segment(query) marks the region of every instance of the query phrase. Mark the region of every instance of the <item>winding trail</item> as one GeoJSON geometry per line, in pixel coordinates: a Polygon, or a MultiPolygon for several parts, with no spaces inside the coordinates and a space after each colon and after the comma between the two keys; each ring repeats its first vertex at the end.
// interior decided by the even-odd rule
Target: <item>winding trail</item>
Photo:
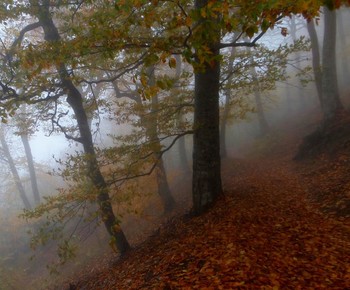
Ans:
{"type": "Polygon", "coordinates": [[[262,158],[251,160],[229,160],[225,162],[223,174],[224,178],[225,196],[208,212],[201,217],[176,219],[170,222],[166,228],[129,254],[125,259],[78,283],[78,289],[275,289],[350,289],[350,220],[332,218],[319,211],[317,204],[313,204],[307,197],[308,189],[298,173],[298,166],[291,161],[289,157],[282,157],[271,160],[262,158]]]}

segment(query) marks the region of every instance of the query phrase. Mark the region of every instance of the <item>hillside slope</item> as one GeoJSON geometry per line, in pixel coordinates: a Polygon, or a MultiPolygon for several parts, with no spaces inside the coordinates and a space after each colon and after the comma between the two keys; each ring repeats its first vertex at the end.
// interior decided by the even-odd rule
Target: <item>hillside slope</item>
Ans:
{"type": "Polygon", "coordinates": [[[345,154],[329,157],[322,156],[317,160],[305,162],[292,162],[295,146],[289,146],[275,154],[247,159],[231,159],[225,161],[223,174],[225,195],[212,209],[202,216],[193,218],[185,217],[173,219],[155,235],[122,259],[102,268],[96,265],[95,269],[88,269],[89,274],[79,278],[71,283],[68,289],[256,289],[350,289],[350,225],[347,204],[349,200],[350,178],[347,168],[350,161],[349,155],[345,154]]]}

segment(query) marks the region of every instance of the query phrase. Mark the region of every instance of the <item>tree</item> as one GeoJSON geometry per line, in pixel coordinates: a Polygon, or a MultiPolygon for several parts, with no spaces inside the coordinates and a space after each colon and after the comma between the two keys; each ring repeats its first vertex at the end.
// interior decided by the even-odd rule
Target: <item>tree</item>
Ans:
{"type": "Polygon", "coordinates": [[[20,136],[22,143],[24,147],[25,151],[30,179],[32,189],[32,193],[34,198],[34,205],[38,205],[40,202],[40,195],[38,187],[36,174],[34,165],[34,161],[29,140],[29,136],[31,132],[31,126],[25,106],[22,106],[21,113],[16,116],[16,126],[19,130],[15,133],[20,136]]]}
{"type": "MultiPolygon", "coordinates": [[[[252,84],[254,88],[253,91],[255,99],[256,107],[256,112],[257,112],[260,131],[260,134],[263,136],[267,134],[269,130],[269,125],[266,119],[262,101],[261,90],[256,69],[254,65],[254,59],[252,55],[250,57],[250,72],[252,79],[252,84]]],[[[250,52],[250,50],[248,47],[248,52],[250,52]]]]}
{"type": "MultiPolygon", "coordinates": [[[[97,190],[97,198],[100,208],[103,221],[108,232],[115,243],[120,253],[123,254],[129,250],[130,246],[125,236],[113,211],[108,189],[108,187],[101,172],[100,171],[95,151],[88,120],[84,107],[82,96],[71,80],[68,72],[64,63],[57,63],[56,68],[61,82],[67,93],[67,102],[73,110],[77,121],[80,135],[80,137],[72,139],[81,143],[87,158],[87,173],[97,190]]],[[[44,37],[47,42],[59,42],[61,39],[58,31],[52,19],[50,11],[50,1],[44,0],[42,5],[39,4],[37,16],[44,32],[44,37]]]]}
{"type": "Polygon", "coordinates": [[[316,131],[305,137],[297,152],[295,159],[300,159],[325,150],[324,145],[327,144],[329,145],[341,135],[348,135],[347,129],[348,125],[344,116],[346,114],[340,99],[338,84],[336,62],[336,13],[335,9],[341,7],[339,2],[326,1],[324,8],[324,32],[322,58],[322,74],[317,76],[318,80],[318,86],[322,88],[320,96],[321,109],[323,114],[323,119],[320,126],[316,131]]]}
{"type": "Polygon", "coordinates": [[[318,98],[321,105],[322,107],[322,74],[320,60],[321,62],[320,55],[318,38],[315,26],[314,20],[313,19],[308,21],[307,26],[311,42],[312,56],[312,63],[314,75],[318,98]]]}
{"type": "MultiPolygon", "coordinates": [[[[290,32],[293,42],[296,42],[298,38],[297,39],[298,23],[299,17],[293,16],[291,18],[290,28],[290,32]]],[[[303,84],[299,76],[298,81],[298,96],[300,100],[300,105],[305,105],[305,98],[304,93],[303,84]]],[[[303,62],[302,57],[299,51],[298,50],[295,54],[295,59],[296,63],[295,67],[298,71],[297,76],[302,70],[301,63],[303,62]]],[[[300,20],[304,21],[304,18],[300,20]]]]}
{"type": "Polygon", "coordinates": [[[337,10],[337,24],[338,32],[337,36],[339,40],[339,44],[338,49],[342,54],[341,61],[341,68],[342,72],[341,74],[343,82],[342,82],[345,87],[348,88],[348,80],[347,76],[350,75],[349,65],[348,48],[347,43],[346,45],[347,35],[345,32],[344,25],[344,19],[346,19],[346,15],[345,14],[346,10],[342,9],[338,9],[340,10],[337,10]]]}
{"type": "Polygon", "coordinates": [[[193,213],[197,215],[209,208],[222,193],[220,152],[219,117],[219,94],[220,72],[220,50],[219,46],[221,35],[219,23],[220,14],[210,11],[208,18],[200,13],[201,9],[206,10],[208,5],[209,1],[197,0],[195,3],[194,8],[199,15],[197,21],[196,41],[195,46],[196,50],[195,54],[195,75],[194,108],[193,163],[192,195],[193,197],[193,213]],[[203,59],[200,59],[204,48],[209,50],[203,59]],[[210,35],[205,35],[207,31],[210,35]]]}
{"type": "MultiPolygon", "coordinates": [[[[159,111],[161,110],[157,93],[153,94],[149,98],[149,103],[145,100],[143,101],[140,93],[131,91],[124,93],[122,93],[115,81],[113,85],[117,98],[127,97],[131,102],[135,102],[135,106],[124,108],[128,111],[121,113],[119,108],[119,114],[122,115],[126,114],[130,116],[131,115],[136,114],[140,120],[140,122],[135,124],[140,126],[144,132],[146,139],[143,145],[144,148],[148,147],[151,152],[148,156],[149,158],[143,158],[142,155],[136,156],[140,161],[143,160],[149,163],[152,156],[153,157],[150,174],[154,169],[158,190],[157,188],[158,194],[161,198],[165,213],[171,212],[175,204],[175,201],[171,193],[165,168],[163,158],[162,146],[159,134],[159,129],[162,125],[159,119],[159,111]]],[[[151,93],[152,88],[154,88],[156,84],[155,65],[151,65],[143,69],[141,73],[145,79],[143,81],[151,93]]],[[[133,134],[132,138],[134,143],[134,147],[138,147],[140,144],[140,140],[145,136],[136,130],[125,138],[130,139],[130,135],[133,134]]],[[[127,144],[123,139],[123,138],[119,138],[122,144],[119,146],[123,148],[123,144],[127,144]]],[[[127,160],[125,166],[130,167],[130,163],[136,162],[127,160]]],[[[139,167],[144,166],[143,162],[138,162],[140,163],[139,167]]]]}
{"type": "Polygon", "coordinates": [[[220,130],[220,152],[221,158],[226,158],[227,156],[226,143],[226,129],[229,116],[230,108],[231,91],[230,88],[232,86],[233,76],[234,76],[233,71],[233,67],[236,50],[236,48],[232,46],[230,56],[228,63],[228,71],[227,86],[224,91],[225,96],[225,100],[224,109],[222,115],[220,130]]]}
{"type": "Polygon", "coordinates": [[[321,104],[324,117],[324,122],[328,123],[333,121],[340,116],[341,116],[344,110],[340,100],[338,85],[337,73],[336,64],[336,12],[325,6],[324,9],[324,15],[325,27],[323,44],[322,63],[322,100],[321,104]]]}
{"type": "MultiPolygon", "coordinates": [[[[183,137],[178,140],[178,145],[179,157],[182,171],[184,176],[185,176],[191,171],[189,165],[189,163],[186,150],[186,140],[184,135],[183,137]]],[[[174,85],[175,91],[176,94],[181,96],[182,93],[184,93],[184,89],[180,87],[182,86],[181,82],[182,64],[182,60],[181,55],[176,54],[178,55],[174,55],[174,57],[176,61],[176,68],[175,81],[174,85]]],[[[186,127],[186,123],[184,119],[185,117],[185,113],[187,113],[182,110],[179,110],[178,115],[178,122],[177,124],[180,129],[184,127],[186,127]]],[[[181,98],[179,98],[179,102],[181,103],[181,98]]]]}
{"type": "MultiPolygon", "coordinates": [[[[30,93],[24,91],[21,95],[16,94],[16,89],[10,87],[8,83],[1,82],[3,100],[10,100],[9,106],[15,104],[16,100],[21,100],[28,103],[45,102],[57,102],[61,96],[67,96],[66,101],[73,111],[77,124],[79,135],[75,136],[66,131],[57,120],[55,123],[63,132],[68,139],[75,141],[81,144],[83,148],[85,156],[86,173],[96,191],[96,197],[99,207],[101,218],[114,244],[122,255],[130,248],[130,246],[119,224],[119,221],[114,213],[109,194],[109,189],[100,170],[89,125],[88,118],[85,110],[83,97],[73,82],[72,77],[63,59],[57,58],[52,65],[34,64],[33,59],[24,61],[23,67],[27,65],[26,69],[32,69],[26,75],[21,72],[18,76],[27,77],[31,82],[36,74],[37,82],[43,81],[41,84],[34,84],[29,88],[30,93]],[[55,70],[57,78],[41,78],[37,76],[45,70],[55,70]],[[47,97],[40,100],[46,89],[47,97]],[[39,101],[34,99],[39,97],[39,101]],[[34,88],[38,88],[37,92],[34,88]]],[[[6,59],[11,65],[15,61],[23,61],[23,55],[18,49],[26,33],[34,29],[42,28],[45,42],[49,45],[51,44],[60,46],[62,40],[58,30],[52,18],[51,9],[51,1],[46,0],[42,1],[31,1],[29,6],[20,7],[26,9],[26,12],[39,20],[24,27],[19,36],[13,43],[6,59]],[[18,60],[13,57],[17,49],[17,56],[18,60]]],[[[31,44],[27,52],[33,52],[31,44]]],[[[53,51],[57,52],[60,49],[56,47],[53,51]]],[[[57,103],[55,107],[57,110],[57,103]]]]}
{"type": "Polygon", "coordinates": [[[18,191],[19,193],[25,209],[31,209],[32,207],[30,203],[22,183],[13,158],[12,157],[11,153],[4,134],[4,125],[2,125],[0,131],[0,140],[2,148],[2,152],[4,155],[5,159],[8,164],[18,191]]]}
{"type": "MultiPolygon", "coordinates": [[[[192,65],[195,75],[194,103],[193,188],[193,214],[200,214],[212,205],[222,192],[220,165],[219,110],[220,68],[222,57],[220,49],[243,46],[253,47],[269,28],[273,28],[278,20],[296,13],[303,13],[306,18],[311,18],[318,13],[320,2],[315,0],[307,3],[301,0],[293,1],[265,1],[256,6],[256,1],[213,1],[209,0],[181,1],[118,1],[112,8],[110,2],[100,1],[72,4],[73,9],[83,11],[80,15],[74,11],[69,21],[63,22],[66,27],[67,39],[61,37],[51,15],[57,13],[61,5],[51,6],[49,0],[37,1],[32,0],[29,13],[39,20],[23,29],[12,47],[17,48],[28,30],[41,27],[44,32],[45,43],[27,44],[24,52],[18,53],[24,68],[31,71],[29,79],[38,78],[43,79],[47,92],[49,87],[56,92],[54,99],[57,103],[60,96],[67,96],[66,102],[74,112],[80,134],[77,138],[64,131],[65,135],[70,139],[81,143],[85,152],[87,173],[96,189],[102,217],[108,232],[114,238],[121,252],[125,252],[129,246],[122,231],[118,226],[111,204],[109,189],[100,169],[90,131],[82,97],[74,82],[83,83],[81,76],[76,76],[77,66],[81,71],[85,68],[93,72],[92,64],[100,71],[100,64],[91,59],[108,60],[110,64],[121,59],[130,62],[122,69],[131,71],[147,58],[147,66],[166,61],[173,63],[172,54],[180,54],[192,65]],[[226,43],[227,36],[232,35],[233,31],[239,31],[238,35],[233,41],[226,43]],[[128,53],[133,50],[142,56],[136,60],[128,53]],[[249,43],[241,39],[246,35],[253,39],[249,43]],[[54,71],[56,78],[48,77],[54,71]],[[43,74],[45,70],[50,73],[43,74]]],[[[1,82],[3,101],[17,96],[15,87],[10,89],[6,82],[1,82]]],[[[33,98],[21,96],[15,100],[33,102],[33,98]]],[[[7,108],[7,112],[15,109],[16,102],[12,102],[7,108]]],[[[41,95],[39,90],[43,87],[38,85],[35,96],[41,95]]],[[[28,8],[25,4],[22,9],[28,8]]],[[[32,86],[31,97],[34,90],[32,86]]]]}

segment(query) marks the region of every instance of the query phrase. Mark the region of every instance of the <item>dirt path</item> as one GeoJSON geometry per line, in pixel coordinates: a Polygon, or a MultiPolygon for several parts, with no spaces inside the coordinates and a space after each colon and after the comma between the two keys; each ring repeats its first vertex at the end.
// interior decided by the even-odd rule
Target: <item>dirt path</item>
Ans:
{"type": "Polygon", "coordinates": [[[318,211],[318,207],[307,199],[307,187],[297,174],[296,167],[287,157],[272,161],[265,159],[242,161],[233,160],[225,163],[224,180],[226,195],[212,210],[198,218],[175,220],[157,236],[152,238],[114,267],[106,269],[92,278],[80,283],[78,289],[350,289],[350,229],[349,220],[330,218],[318,211]]]}

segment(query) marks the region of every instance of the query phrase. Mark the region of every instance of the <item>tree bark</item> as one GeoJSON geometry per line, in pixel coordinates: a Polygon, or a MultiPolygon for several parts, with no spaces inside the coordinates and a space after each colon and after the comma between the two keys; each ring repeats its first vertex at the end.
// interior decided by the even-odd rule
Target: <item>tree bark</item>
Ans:
{"type": "Polygon", "coordinates": [[[253,66],[254,64],[253,58],[251,56],[251,65],[250,69],[252,77],[253,84],[254,90],[254,94],[256,105],[257,112],[259,125],[260,130],[260,134],[263,136],[266,135],[269,130],[269,125],[266,119],[263,106],[260,89],[259,83],[255,67],[253,66]]]}
{"type": "Polygon", "coordinates": [[[224,92],[225,97],[225,101],[224,108],[221,120],[220,129],[220,150],[221,158],[226,158],[227,156],[226,139],[226,131],[228,118],[230,110],[230,105],[229,107],[231,96],[231,92],[230,88],[232,84],[233,72],[232,74],[233,68],[233,60],[236,52],[236,48],[232,46],[231,51],[230,60],[228,65],[228,69],[227,73],[230,74],[230,75],[227,81],[227,87],[224,92]]]}
{"type": "Polygon", "coordinates": [[[34,165],[34,162],[27,134],[21,134],[20,136],[24,147],[27,161],[30,178],[32,190],[33,198],[34,196],[34,202],[37,206],[40,202],[40,195],[37,183],[37,178],[34,165]]]}
{"type": "MultiPolygon", "coordinates": [[[[217,19],[205,18],[198,21],[199,26],[208,21],[212,24],[213,29],[211,39],[207,40],[200,37],[200,41],[210,49],[211,55],[211,61],[206,61],[199,70],[195,70],[194,115],[193,156],[193,179],[192,183],[193,205],[193,214],[198,215],[202,213],[211,206],[222,192],[221,173],[220,146],[220,140],[219,127],[220,123],[219,116],[219,95],[220,67],[218,43],[220,39],[220,30],[217,26],[217,19]]],[[[198,0],[195,3],[195,9],[199,9],[208,4],[208,1],[198,0]]]]}
{"type": "MultiPolygon", "coordinates": [[[[179,138],[178,143],[179,158],[180,160],[180,166],[184,174],[186,174],[191,171],[190,170],[189,163],[187,156],[186,145],[186,140],[184,135],[183,137],[179,138]]],[[[179,80],[181,76],[182,70],[182,60],[180,55],[175,55],[176,63],[176,73],[175,77],[176,81],[174,85],[175,87],[179,86],[179,80]]],[[[180,109],[178,116],[178,124],[181,129],[183,123],[184,117],[183,111],[181,110],[180,109]]],[[[181,93],[181,89],[179,89],[180,91],[181,93]]]]}
{"type": "MultiPolygon", "coordinates": [[[[158,190],[158,193],[162,201],[165,213],[170,212],[174,208],[175,202],[170,189],[164,164],[163,159],[159,151],[155,150],[153,152],[155,155],[157,160],[156,169],[155,167],[158,190]]],[[[158,135],[158,96],[153,96],[151,103],[151,110],[148,118],[144,118],[144,122],[146,129],[146,133],[150,142],[152,142],[153,147],[160,149],[161,145],[158,135]]],[[[148,84],[151,86],[155,85],[155,66],[147,67],[147,74],[149,78],[148,84]]]]}
{"type": "MultiPolygon", "coordinates": [[[[186,140],[184,135],[183,137],[179,138],[178,141],[178,147],[180,163],[181,169],[184,174],[186,174],[190,172],[189,162],[187,157],[186,144],[186,140]]],[[[184,116],[180,115],[178,117],[178,121],[181,122],[183,117],[184,116]]]]}
{"type": "Polygon", "coordinates": [[[226,131],[229,113],[230,111],[229,102],[230,104],[230,94],[227,89],[227,91],[225,93],[225,101],[224,108],[221,120],[220,127],[220,155],[222,159],[226,158],[228,154],[227,155],[226,138],[226,131]]]}
{"type": "Polygon", "coordinates": [[[7,161],[9,165],[10,169],[12,175],[21,199],[24,205],[25,210],[26,209],[30,209],[32,208],[30,203],[28,199],[22,183],[19,176],[15,163],[12,157],[7,143],[2,129],[0,129],[0,141],[2,146],[2,150],[7,161]]]}
{"type": "Polygon", "coordinates": [[[323,67],[322,76],[322,109],[324,116],[324,122],[327,123],[332,121],[340,115],[344,110],[340,100],[338,85],[336,65],[336,11],[330,11],[325,5],[324,10],[325,23],[324,26],[325,27],[324,34],[323,46],[322,63],[323,67]]]}
{"type": "Polygon", "coordinates": [[[311,42],[312,56],[312,63],[314,74],[315,79],[315,83],[317,91],[318,98],[321,105],[322,107],[322,74],[320,62],[320,53],[318,39],[317,33],[315,27],[314,20],[310,20],[307,24],[307,27],[311,42]]]}
{"type": "MultiPolygon", "coordinates": [[[[297,25],[295,19],[296,21],[296,16],[292,16],[291,21],[291,35],[294,43],[297,39],[297,25]]],[[[299,77],[298,82],[298,92],[300,101],[300,105],[303,106],[305,103],[305,99],[303,86],[299,77]]],[[[296,52],[295,54],[295,58],[297,62],[296,65],[296,67],[299,73],[301,70],[301,57],[300,52],[296,52]]]]}
{"type": "MultiPolygon", "coordinates": [[[[259,127],[261,136],[263,136],[267,134],[269,130],[269,125],[266,118],[263,106],[260,87],[255,65],[253,55],[250,55],[250,72],[252,79],[252,83],[254,94],[255,100],[258,119],[259,127]]],[[[250,54],[251,50],[248,46],[247,46],[247,50],[250,54]]],[[[247,43],[249,41],[247,37],[246,39],[247,43]]],[[[295,26],[295,22],[292,22],[294,25],[295,26]]]]}
{"type": "MultiPolygon", "coordinates": [[[[347,51],[347,47],[346,43],[347,37],[345,33],[344,25],[343,20],[344,18],[342,14],[342,10],[341,9],[337,11],[338,29],[338,37],[340,45],[341,51],[347,51]]],[[[350,74],[349,69],[349,59],[348,54],[346,54],[342,56],[341,61],[342,74],[343,84],[348,88],[350,87],[348,83],[348,79],[350,74]]]]}
{"type": "MultiPolygon", "coordinates": [[[[79,141],[82,145],[87,158],[87,174],[98,191],[97,195],[97,199],[101,213],[102,219],[107,230],[120,253],[123,254],[129,250],[130,246],[124,234],[114,213],[112,206],[108,187],[100,170],[97,159],[86,113],[84,109],[83,99],[79,91],[70,79],[69,75],[64,63],[57,64],[57,70],[63,87],[67,93],[67,102],[73,110],[78,124],[79,133],[80,133],[79,141]]],[[[42,5],[39,10],[38,17],[44,31],[44,37],[46,41],[56,43],[60,40],[60,36],[51,16],[49,9],[49,0],[44,0],[42,5]]]]}

